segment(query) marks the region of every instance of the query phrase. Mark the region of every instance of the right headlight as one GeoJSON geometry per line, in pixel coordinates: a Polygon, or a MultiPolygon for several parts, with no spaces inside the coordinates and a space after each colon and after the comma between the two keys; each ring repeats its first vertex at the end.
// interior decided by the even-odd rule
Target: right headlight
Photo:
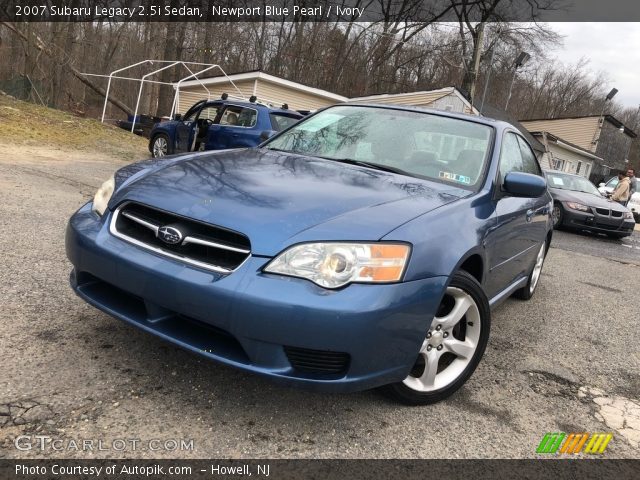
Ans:
{"type": "Polygon", "coordinates": [[[330,289],[339,288],[353,282],[374,283],[388,283],[401,281],[410,252],[410,245],[391,243],[373,243],[369,244],[324,242],[302,244],[291,247],[280,254],[265,267],[265,272],[307,279],[322,287],[330,289]]]}
{"type": "Polygon", "coordinates": [[[94,197],[92,210],[102,217],[107,208],[108,203],[114,191],[115,187],[115,179],[113,175],[112,177],[103,183],[96,193],[94,197]]]}

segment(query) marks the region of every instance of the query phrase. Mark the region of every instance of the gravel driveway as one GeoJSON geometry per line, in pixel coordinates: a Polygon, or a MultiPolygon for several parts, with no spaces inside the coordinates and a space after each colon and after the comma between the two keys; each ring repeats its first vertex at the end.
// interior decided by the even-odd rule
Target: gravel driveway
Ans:
{"type": "Polygon", "coordinates": [[[509,300],[494,312],[492,333],[486,355],[472,379],[451,399],[433,406],[408,408],[392,403],[374,391],[345,395],[312,393],[278,387],[263,379],[206,361],[109,317],[78,299],[68,286],[69,265],[64,254],[64,231],[67,219],[122,162],[86,153],[0,145],[4,154],[0,160],[0,248],[2,252],[0,322],[0,457],[151,458],[263,457],[356,458],[535,457],[535,449],[546,432],[612,432],[614,436],[606,452],[606,457],[640,458],[640,351],[637,337],[639,316],[640,236],[619,242],[592,236],[558,232],[543,272],[538,292],[530,302],[509,300]],[[68,447],[80,439],[105,442],[106,450],[75,449],[68,447]],[[49,442],[42,448],[26,448],[36,434],[59,440],[57,450],[49,442]],[[127,449],[114,448],[114,440],[125,440],[127,449]],[[21,450],[15,447],[14,438],[21,436],[21,450]],[[131,439],[139,440],[134,449],[131,439]]]}

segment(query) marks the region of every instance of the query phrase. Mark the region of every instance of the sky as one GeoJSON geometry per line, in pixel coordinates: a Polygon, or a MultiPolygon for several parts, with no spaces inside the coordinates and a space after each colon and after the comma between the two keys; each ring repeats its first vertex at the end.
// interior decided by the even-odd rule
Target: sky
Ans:
{"type": "Polygon", "coordinates": [[[583,56],[590,60],[589,69],[595,72],[604,71],[608,80],[607,88],[618,88],[615,100],[628,108],[637,108],[640,103],[640,23],[565,23],[555,22],[549,24],[554,30],[564,36],[564,46],[552,52],[550,56],[558,58],[564,64],[574,64],[583,56]]]}

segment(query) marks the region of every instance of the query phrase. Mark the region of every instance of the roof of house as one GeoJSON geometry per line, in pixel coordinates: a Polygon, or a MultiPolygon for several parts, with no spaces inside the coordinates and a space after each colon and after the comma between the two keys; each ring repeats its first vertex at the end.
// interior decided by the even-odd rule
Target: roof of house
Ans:
{"type": "Polygon", "coordinates": [[[246,80],[261,80],[281,85],[293,89],[305,92],[322,97],[328,98],[337,102],[344,102],[349,100],[348,98],[331,92],[281,78],[264,72],[259,70],[254,70],[223,75],[222,74],[207,76],[192,80],[185,81],[181,83],[181,87],[202,85],[202,83],[207,84],[214,84],[231,82],[246,80]]]}
{"type": "Polygon", "coordinates": [[[373,103],[377,100],[388,99],[405,99],[409,101],[412,99],[423,97],[421,98],[428,103],[431,103],[441,98],[451,94],[455,95],[474,113],[479,113],[478,111],[460,91],[455,87],[451,86],[438,89],[389,94],[390,93],[384,93],[352,98],[348,101],[355,102],[360,102],[364,101],[373,103]]]}
{"type": "Polygon", "coordinates": [[[563,139],[549,132],[533,131],[529,133],[535,137],[546,135],[547,139],[552,141],[561,147],[569,149],[581,154],[592,159],[594,159],[602,161],[602,158],[587,150],[581,147],[563,139]]]}
{"type": "MultiPolygon", "coordinates": [[[[559,121],[575,119],[594,118],[599,118],[601,115],[584,115],[582,116],[570,116],[551,118],[542,118],[524,119],[519,121],[523,122],[544,121],[548,122],[551,121],[559,121]]],[[[624,133],[629,136],[633,138],[637,138],[637,133],[622,123],[622,122],[612,115],[606,114],[608,115],[604,115],[604,119],[619,129],[624,127],[624,133]]]]}

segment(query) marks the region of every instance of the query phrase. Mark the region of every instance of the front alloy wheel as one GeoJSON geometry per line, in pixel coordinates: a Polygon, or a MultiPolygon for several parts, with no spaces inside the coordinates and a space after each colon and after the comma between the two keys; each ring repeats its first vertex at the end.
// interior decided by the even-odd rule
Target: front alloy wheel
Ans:
{"type": "Polygon", "coordinates": [[[408,376],[401,382],[384,387],[391,396],[407,404],[422,405],[434,403],[449,396],[462,386],[475,370],[485,350],[489,335],[490,323],[490,313],[488,301],[481,287],[473,277],[464,271],[454,275],[421,346],[415,363],[408,376]]]}
{"type": "Polygon", "coordinates": [[[155,137],[152,148],[153,158],[165,157],[168,153],[168,145],[167,138],[163,135],[159,135],[155,137]]]}
{"type": "Polygon", "coordinates": [[[529,300],[533,295],[538,284],[543,266],[546,255],[546,242],[543,242],[539,250],[533,267],[528,279],[526,286],[516,291],[514,295],[523,300],[529,300]]]}

